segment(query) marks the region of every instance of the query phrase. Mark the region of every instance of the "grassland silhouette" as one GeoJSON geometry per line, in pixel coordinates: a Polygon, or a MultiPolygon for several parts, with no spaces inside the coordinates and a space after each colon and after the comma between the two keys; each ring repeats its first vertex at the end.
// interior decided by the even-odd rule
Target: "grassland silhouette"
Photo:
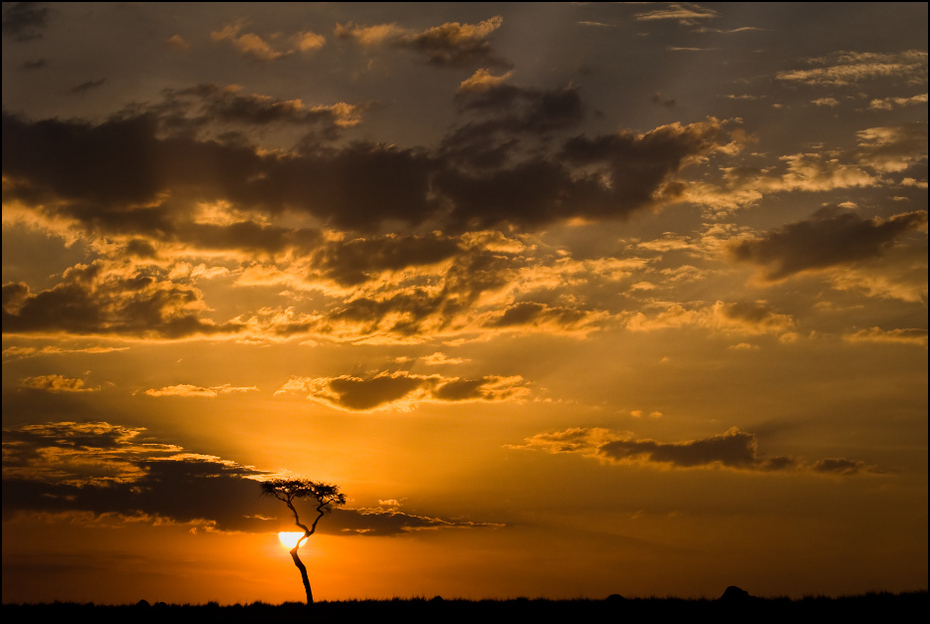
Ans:
{"type": "Polygon", "coordinates": [[[903,621],[927,612],[928,596],[926,590],[896,594],[881,592],[839,597],[809,596],[800,599],[755,597],[738,588],[728,589],[717,599],[626,598],[616,593],[602,600],[586,599],[558,600],[518,598],[506,600],[475,600],[432,598],[372,600],[320,601],[310,605],[290,601],[279,605],[258,602],[222,606],[215,602],[199,605],[150,604],[143,600],[135,605],[106,606],[93,604],[59,603],[23,605],[15,604],[3,605],[4,622],[64,621],[177,623],[192,622],[351,622],[384,618],[388,621],[423,622],[475,621],[510,618],[571,621],[581,621],[591,618],[610,621],[676,618],[680,621],[726,622],[731,621],[782,622],[800,619],[808,621],[903,621]]]}

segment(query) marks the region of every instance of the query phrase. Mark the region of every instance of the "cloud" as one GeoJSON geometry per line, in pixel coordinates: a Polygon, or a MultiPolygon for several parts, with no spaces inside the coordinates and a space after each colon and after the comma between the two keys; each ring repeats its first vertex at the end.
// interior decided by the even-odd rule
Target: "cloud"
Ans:
{"type": "Polygon", "coordinates": [[[166,40],[165,43],[168,47],[178,51],[185,51],[190,49],[190,45],[184,38],[177,34],[175,34],[166,40]]]}
{"type": "Polygon", "coordinates": [[[724,433],[701,439],[678,442],[664,442],[648,439],[635,439],[632,434],[618,434],[602,428],[573,428],[559,432],[539,434],[525,440],[524,444],[508,447],[516,449],[541,450],[551,453],[575,453],[613,465],[637,464],[662,469],[725,469],[738,471],[767,472],[809,470],[814,472],[850,475],[860,472],[877,472],[876,468],[859,461],[839,459],[824,459],[807,466],[798,459],[786,456],[767,457],[758,451],[758,442],[756,436],[733,427],[724,433]]]}
{"type": "Polygon", "coordinates": [[[866,463],[860,460],[850,460],[842,458],[825,458],[816,462],[811,468],[813,471],[821,473],[843,475],[853,475],[864,471],[868,471],[870,468],[866,463]]]}
{"type": "Polygon", "coordinates": [[[48,59],[44,58],[40,58],[33,61],[25,61],[20,65],[20,69],[26,71],[36,70],[41,69],[49,65],[48,59]]]}
{"type": "Polygon", "coordinates": [[[225,394],[242,393],[246,392],[259,391],[258,387],[235,387],[230,384],[225,384],[221,386],[207,387],[196,386],[189,384],[179,384],[156,389],[149,389],[145,391],[145,395],[156,397],[201,397],[214,398],[220,395],[225,394]]]}
{"type": "Polygon", "coordinates": [[[284,100],[256,93],[245,95],[237,85],[221,86],[215,84],[205,83],[186,89],[168,89],[163,92],[164,102],[149,108],[154,112],[164,116],[164,123],[170,127],[196,129],[201,129],[210,125],[260,127],[276,123],[313,127],[325,127],[324,136],[334,136],[338,130],[354,127],[361,123],[361,114],[366,107],[339,102],[335,104],[308,106],[298,99],[284,100]]]}
{"type": "Polygon", "coordinates": [[[333,522],[338,525],[338,532],[344,534],[357,534],[375,536],[396,536],[418,531],[458,528],[462,529],[475,528],[499,528],[506,525],[498,523],[452,520],[409,513],[400,509],[402,503],[393,499],[380,501],[378,507],[349,509],[338,508],[333,511],[333,522]]]}
{"type": "Polygon", "coordinates": [[[104,262],[98,260],[89,265],[77,265],[65,271],[61,282],[52,288],[34,293],[22,282],[5,284],[2,288],[2,321],[5,334],[28,334],[121,335],[178,338],[183,336],[235,333],[243,328],[234,324],[218,324],[202,317],[204,306],[200,293],[193,288],[142,273],[124,274],[118,271],[108,271],[104,262]]]}
{"type": "Polygon", "coordinates": [[[716,18],[718,14],[716,11],[702,7],[696,4],[687,3],[687,4],[670,3],[667,8],[659,9],[636,14],[635,19],[639,21],[674,20],[678,21],[681,25],[695,25],[700,20],[716,18]]]}
{"type": "Polygon", "coordinates": [[[673,108],[676,104],[676,100],[673,98],[663,98],[661,92],[655,92],[652,97],[651,100],[653,104],[660,105],[669,108],[673,108]]]}
{"type": "Polygon", "coordinates": [[[892,110],[896,108],[924,104],[928,102],[928,93],[923,93],[906,98],[902,97],[896,97],[878,98],[871,100],[868,108],[871,110],[892,110]]]}
{"type": "Polygon", "coordinates": [[[687,468],[716,466],[740,470],[780,470],[794,467],[794,461],[786,457],[763,458],[758,454],[756,438],[753,434],[745,433],[734,427],[724,433],[707,438],[685,442],[665,443],[652,440],[615,440],[602,445],[598,450],[600,455],[612,462],[623,463],[638,461],[669,466],[677,468],[687,468]]]}
{"type": "Polygon", "coordinates": [[[477,70],[472,76],[460,83],[457,94],[474,93],[486,93],[502,86],[507,79],[514,73],[510,71],[498,76],[493,75],[489,70],[481,68],[477,70]]]}
{"type": "Polygon", "coordinates": [[[409,32],[396,24],[382,24],[370,26],[360,26],[349,22],[344,24],[337,24],[335,31],[336,36],[345,39],[354,39],[359,43],[365,46],[370,46],[379,45],[383,43],[397,41],[409,32]]]}
{"type": "Polygon", "coordinates": [[[413,35],[402,38],[398,45],[412,49],[427,56],[429,63],[436,65],[457,67],[477,64],[488,65],[507,65],[506,61],[496,58],[493,54],[486,38],[503,24],[503,19],[498,15],[476,25],[462,24],[455,22],[444,24],[413,35]]]}
{"type": "Polygon", "coordinates": [[[514,304],[501,311],[489,314],[484,321],[483,326],[490,329],[537,329],[548,328],[559,333],[566,333],[572,331],[590,331],[595,329],[597,322],[603,320],[606,315],[603,313],[571,307],[554,307],[543,303],[532,301],[523,301],[514,304]]]}
{"type": "Polygon", "coordinates": [[[879,79],[888,79],[907,84],[921,84],[927,82],[927,52],[918,50],[910,50],[898,53],[838,52],[828,56],[808,60],[807,64],[814,67],[807,69],[788,70],[777,73],[776,79],[788,82],[826,86],[854,86],[866,82],[879,79]]]}
{"type": "Polygon", "coordinates": [[[4,36],[10,36],[14,41],[21,42],[41,38],[50,14],[50,9],[46,7],[38,7],[34,2],[17,2],[4,7],[2,22],[2,32],[4,36]]]}
{"type": "Polygon", "coordinates": [[[927,135],[925,122],[916,122],[897,126],[867,128],[856,133],[857,146],[852,149],[837,149],[823,148],[818,151],[790,154],[778,157],[784,167],[756,168],[747,166],[724,168],[724,189],[712,189],[706,184],[696,183],[688,190],[689,199],[701,203],[716,204],[720,207],[736,207],[757,202],[766,194],[780,192],[823,192],[847,188],[871,188],[903,183],[901,179],[886,175],[896,173],[901,174],[925,161],[927,153],[927,135]]]}
{"type": "Polygon", "coordinates": [[[888,219],[864,219],[853,213],[839,209],[828,208],[817,212],[812,219],[793,223],[754,239],[744,240],[734,243],[730,250],[737,260],[754,263],[764,268],[763,278],[768,281],[781,280],[804,271],[825,269],[835,266],[853,263],[881,256],[904,233],[918,228],[927,222],[927,213],[923,211],[898,214],[888,219]]]}
{"type": "Polygon", "coordinates": [[[403,236],[391,235],[380,237],[359,238],[347,241],[334,241],[322,247],[313,255],[313,262],[323,275],[345,286],[354,286],[380,277],[383,272],[398,271],[408,268],[435,265],[449,260],[460,253],[460,244],[456,239],[435,233],[403,236]]]}
{"type": "MultiPolygon", "coordinates": [[[[49,513],[76,518],[92,514],[93,521],[119,524],[125,522],[180,523],[207,530],[263,532],[286,530],[294,526],[290,512],[275,499],[260,496],[259,482],[277,475],[216,457],[188,452],[177,446],[158,442],[146,434],[145,430],[100,422],[54,422],[3,430],[3,516],[5,521],[15,515],[49,513]]],[[[321,533],[364,535],[400,535],[419,530],[455,528],[497,527],[503,525],[463,520],[451,520],[405,512],[394,506],[386,508],[337,509],[318,525],[321,533]]]]}
{"type": "Polygon", "coordinates": [[[440,352],[436,352],[428,356],[421,358],[424,363],[428,365],[445,365],[460,364],[466,362],[467,360],[460,358],[451,358],[440,352]]]}
{"type": "Polygon", "coordinates": [[[298,52],[305,52],[318,49],[324,45],[326,40],[324,36],[308,31],[300,32],[287,36],[276,33],[266,38],[260,36],[254,33],[241,33],[246,24],[242,20],[226,25],[220,30],[211,33],[211,39],[217,42],[228,41],[238,50],[245,55],[261,61],[270,61],[293,55],[298,52]]]}
{"type": "Polygon", "coordinates": [[[764,301],[753,301],[728,302],[717,301],[714,306],[714,313],[718,327],[732,329],[751,334],[780,333],[791,330],[795,324],[794,319],[789,315],[776,312],[764,301]]]}
{"type": "MultiPolygon", "coordinates": [[[[438,187],[454,206],[446,218],[458,229],[489,229],[508,223],[528,230],[554,221],[581,220],[622,219],[634,211],[653,206],[660,202],[677,199],[684,187],[674,177],[679,171],[702,156],[724,149],[722,124],[716,118],[685,126],[676,123],[641,134],[627,131],[592,138],[582,135],[565,142],[557,159],[532,158],[509,167],[489,167],[487,171],[471,173],[463,169],[445,169],[437,177],[438,187]]],[[[480,127],[478,137],[485,133],[480,127]]]]}
{"type": "Polygon", "coordinates": [[[884,173],[893,172],[903,172],[913,165],[922,161],[926,161],[928,144],[927,124],[922,121],[893,127],[874,127],[857,132],[859,142],[856,155],[860,163],[884,173]]]}
{"type": "Polygon", "coordinates": [[[95,346],[86,347],[68,348],[57,346],[46,346],[41,348],[18,346],[12,346],[2,350],[3,357],[10,359],[22,359],[51,354],[57,355],[62,354],[71,354],[75,353],[90,354],[110,353],[117,351],[124,351],[129,349],[129,347],[95,346]]]}
{"type": "Polygon", "coordinates": [[[76,86],[71,89],[71,93],[76,94],[82,93],[102,86],[106,81],[105,77],[100,79],[91,81],[87,81],[76,86]]]}
{"type": "Polygon", "coordinates": [[[688,327],[701,327],[728,334],[733,333],[745,335],[784,334],[792,329],[796,322],[792,316],[777,312],[765,301],[740,301],[726,302],[718,300],[710,306],[657,301],[649,303],[645,307],[659,310],[653,314],[638,312],[628,318],[626,328],[631,331],[652,331],[666,329],[680,329],[688,327]]]}
{"type": "Polygon", "coordinates": [[[401,371],[391,373],[385,372],[365,378],[348,375],[337,377],[308,378],[294,377],[282,386],[275,394],[298,393],[307,393],[307,398],[349,411],[368,411],[376,409],[413,409],[418,403],[426,401],[498,401],[519,399],[527,396],[529,392],[526,382],[520,376],[504,377],[491,375],[478,378],[466,379],[436,375],[424,376],[401,371]]]}
{"type": "MultiPolygon", "coordinates": [[[[36,290],[23,283],[4,284],[4,328],[9,333],[39,335],[103,335],[173,339],[195,336],[281,340],[298,335],[316,339],[407,342],[486,331],[586,333],[610,316],[581,298],[561,297],[558,284],[569,279],[563,268],[536,270],[553,259],[524,248],[523,238],[554,224],[617,220],[683,196],[682,170],[716,153],[732,154],[735,142],[720,120],[662,126],[644,133],[629,131],[558,139],[580,119],[583,108],[577,89],[534,90],[475,76],[455,101],[468,121],[434,149],[396,147],[359,141],[333,144],[309,140],[289,151],[260,149],[243,138],[275,124],[322,137],[352,127],[361,109],[345,104],[316,106],[208,84],[166,91],[160,103],[128,109],[102,122],[31,120],[3,114],[4,198],[23,217],[67,239],[84,241],[99,259],[67,269],[53,285],[36,290]],[[279,299],[224,319],[203,300],[211,275],[241,287],[286,286],[279,299]],[[214,273],[183,271],[208,257],[214,273]],[[485,155],[504,159],[492,167],[485,155]],[[314,307],[303,305],[313,291],[314,307]]],[[[579,268],[602,277],[621,274],[615,268],[591,265],[579,268]]]]}
{"type": "MultiPolygon", "coordinates": [[[[488,136],[495,132],[519,133],[523,132],[540,133],[573,126],[583,119],[583,106],[577,89],[570,87],[546,91],[509,85],[504,82],[510,73],[497,77],[479,72],[461,84],[456,94],[456,102],[461,112],[480,112],[482,121],[466,125],[456,130],[456,134],[472,134],[479,133],[488,136]]],[[[451,136],[446,142],[452,141],[451,136]]]]}
{"type": "Polygon", "coordinates": [[[20,387],[51,392],[88,392],[99,390],[99,388],[94,388],[86,387],[84,380],[76,378],[70,378],[55,374],[51,374],[25,378],[20,381],[20,387]]]}
{"type": "Polygon", "coordinates": [[[856,332],[844,335],[844,339],[850,342],[906,344],[926,347],[928,343],[928,330],[923,328],[904,328],[900,329],[884,330],[878,327],[873,327],[868,329],[860,330],[856,332]]]}
{"type": "Polygon", "coordinates": [[[366,46],[385,44],[390,46],[412,50],[426,57],[428,63],[439,67],[496,66],[506,66],[510,64],[495,55],[487,38],[502,25],[503,19],[498,15],[475,25],[450,22],[419,32],[415,32],[392,23],[370,26],[360,26],[353,23],[338,24],[334,33],[340,38],[353,39],[366,46]]]}
{"type": "MultiPolygon", "coordinates": [[[[242,96],[208,84],[183,93],[202,108],[191,117],[184,106],[180,117],[168,111],[121,115],[99,124],[56,120],[34,122],[3,114],[3,174],[7,178],[6,197],[37,205],[49,216],[74,219],[88,229],[173,239],[193,230],[187,220],[193,203],[223,202],[270,218],[291,210],[311,215],[330,227],[353,231],[377,231],[387,224],[392,228],[425,226],[451,233],[509,225],[533,230],[555,221],[617,219],[661,201],[677,199],[684,186],[674,178],[681,169],[711,153],[729,150],[722,123],[714,119],[688,125],[672,124],[641,134],[628,131],[591,138],[582,135],[566,142],[558,153],[529,155],[521,161],[472,172],[477,138],[500,135],[500,145],[488,144],[483,153],[506,155],[514,134],[530,134],[562,127],[578,118],[579,102],[574,89],[546,92],[508,88],[498,100],[498,88],[466,103],[499,112],[489,125],[476,124],[454,133],[439,152],[356,142],[338,149],[313,148],[284,154],[258,150],[240,142],[224,143],[183,133],[171,134],[172,122],[185,131],[202,118],[254,125],[274,121],[323,124],[324,129],[347,127],[358,110],[337,105],[322,108],[253,96],[242,96]]],[[[244,223],[253,233],[240,238],[260,239],[281,231],[269,226],[244,223]]],[[[220,226],[210,223],[196,226],[200,235],[220,226]]],[[[169,93],[166,103],[172,105],[181,92],[169,93]]]]}

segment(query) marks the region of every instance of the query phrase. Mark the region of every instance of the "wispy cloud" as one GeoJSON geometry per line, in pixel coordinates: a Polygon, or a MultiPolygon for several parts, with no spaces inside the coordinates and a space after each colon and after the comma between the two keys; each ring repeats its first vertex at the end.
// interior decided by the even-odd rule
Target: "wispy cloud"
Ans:
{"type": "Polygon", "coordinates": [[[928,330],[923,328],[906,328],[900,329],[884,330],[879,327],[873,327],[844,335],[844,339],[850,342],[857,343],[888,343],[895,344],[914,345],[926,347],[928,343],[928,330]]]}
{"type": "Polygon", "coordinates": [[[927,52],[918,50],[910,50],[898,53],[838,52],[828,56],[810,59],[807,62],[810,67],[779,72],[776,76],[777,80],[814,85],[839,86],[851,86],[879,79],[892,79],[908,84],[919,84],[927,82],[927,52]]]}
{"type": "Polygon", "coordinates": [[[145,395],[156,397],[199,397],[214,398],[220,395],[231,394],[236,394],[248,392],[256,392],[260,390],[255,386],[245,387],[236,387],[229,384],[225,384],[220,386],[206,387],[197,386],[189,384],[178,384],[176,385],[166,386],[159,389],[149,389],[145,391],[145,395]]]}
{"type": "Polygon", "coordinates": [[[667,7],[636,14],[635,19],[641,21],[674,20],[684,25],[695,25],[701,20],[716,18],[718,16],[718,12],[692,3],[670,3],[667,7]]]}

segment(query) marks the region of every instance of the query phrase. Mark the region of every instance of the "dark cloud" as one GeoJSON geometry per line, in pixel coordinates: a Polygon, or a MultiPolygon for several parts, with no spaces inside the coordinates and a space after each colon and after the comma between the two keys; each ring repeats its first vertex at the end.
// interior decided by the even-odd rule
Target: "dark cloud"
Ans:
{"type": "Polygon", "coordinates": [[[676,100],[673,98],[663,98],[661,93],[658,92],[653,95],[651,100],[653,104],[660,105],[669,108],[673,108],[676,104],[676,100]]]}
{"type": "Polygon", "coordinates": [[[382,271],[396,271],[411,267],[431,265],[450,259],[460,251],[459,242],[455,239],[436,233],[402,236],[390,235],[383,237],[361,238],[327,244],[314,255],[313,262],[326,276],[345,286],[353,286],[377,278],[382,271]]]}
{"type": "Polygon", "coordinates": [[[525,381],[519,377],[504,377],[490,375],[472,379],[450,378],[439,375],[424,376],[401,371],[391,373],[385,372],[366,378],[347,375],[334,378],[292,378],[276,394],[290,392],[307,393],[307,398],[320,401],[340,408],[355,411],[367,411],[384,407],[398,407],[408,408],[421,401],[498,401],[524,397],[528,392],[525,381]]]}
{"type": "Polygon", "coordinates": [[[80,93],[97,88],[101,86],[106,82],[106,78],[102,78],[97,80],[87,81],[76,86],[71,89],[71,93],[76,94],[80,93]]]}
{"type": "Polygon", "coordinates": [[[666,443],[650,440],[616,440],[600,446],[597,453],[612,461],[642,460],[653,463],[665,464],[681,468],[688,468],[718,465],[724,467],[745,470],[777,470],[796,467],[795,462],[786,457],[764,458],[758,454],[756,436],[733,428],[726,433],[699,440],[676,443],[666,443]]]}
{"type": "Polygon", "coordinates": [[[230,127],[243,127],[250,128],[281,124],[304,127],[307,133],[313,130],[313,140],[338,138],[345,129],[358,125],[365,107],[343,103],[308,106],[300,100],[286,100],[258,94],[243,94],[238,86],[221,87],[215,84],[202,84],[186,89],[166,89],[163,93],[163,101],[144,109],[159,117],[166,128],[171,130],[202,131],[212,128],[215,135],[230,127]]]}
{"type": "MultiPolygon", "coordinates": [[[[145,435],[144,429],[124,427],[103,422],[89,423],[62,422],[27,426],[3,431],[3,516],[5,520],[20,512],[89,512],[98,517],[111,517],[158,522],[188,523],[207,530],[265,532],[295,529],[290,512],[277,501],[260,495],[259,481],[274,475],[212,456],[192,454],[177,446],[160,443],[145,435]]],[[[337,509],[320,523],[319,530],[325,533],[372,535],[397,535],[428,528],[495,526],[487,524],[446,520],[389,509],[337,509]]]]}
{"type": "Polygon", "coordinates": [[[174,228],[174,235],[168,240],[176,240],[199,250],[235,250],[272,255],[291,249],[306,252],[314,248],[323,238],[319,230],[281,227],[263,224],[252,221],[241,221],[223,225],[204,223],[177,223],[174,228]]]}
{"type": "Polygon", "coordinates": [[[141,204],[151,199],[165,187],[165,166],[158,156],[167,146],[155,138],[156,125],[154,118],[113,119],[97,126],[87,123],[52,119],[33,123],[4,113],[2,121],[3,174],[12,180],[12,188],[6,192],[15,197],[33,201],[41,197],[68,200],[84,200],[107,207],[113,204],[141,204]]]}
{"type": "Polygon", "coordinates": [[[842,458],[826,458],[816,462],[812,467],[812,470],[822,473],[845,475],[853,475],[871,468],[864,462],[860,460],[850,460],[842,458]]]}
{"type": "Polygon", "coordinates": [[[335,404],[353,410],[369,410],[384,404],[396,402],[422,386],[426,380],[418,377],[405,374],[384,374],[372,378],[364,379],[353,377],[339,377],[328,381],[328,388],[335,395],[331,398],[325,397],[335,404]]]}
{"type": "Polygon", "coordinates": [[[768,331],[782,331],[790,329],[795,323],[794,319],[788,315],[777,312],[764,301],[758,301],[722,302],[718,301],[713,307],[722,327],[731,327],[752,333],[764,333],[768,331]]]}
{"type": "Polygon", "coordinates": [[[460,89],[456,96],[456,101],[461,112],[475,112],[492,115],[499,118],[492,122],[511,132],[541,132],[573,126],[583,119],[583,106],[577,88],[571,87],[547,91],[513,86],[502,83],[478,89],[460,89]]]}
{"type": "Polygon", "coordinates": [[[447,528],[496,528],[505,526],[501,524],[467,521],[456,521],[408,513],[395,509],[379,508],[369,509],[335,509],[332,514],[332,528],[327,532],[347,534],[358,534],[374,536],[392,536],[401,535],[420,530],[447,528]]]}
{"type": "Polygon", "coordinates": [[[372,145],[354,145],[340,151],[312,154],[260,155],[250,148],[179,136],[159,138],[159,121],[150,115],[112,119],[99,125],[54,120],[32,123],[4,114],[3,123],[3,171],[12,182],[6,194],[31,203],[46,198],[58,214],[66,214],[93,227],[150,234],[173,230],[171,206],[182,212],[193,202],[227,200],[240,206],[278,214],[288,208],[307,211],[336,226],[352,230],[375,230],[386,220],[420,223],[434,211],[436,201],[428,199],[429,177],[436,164],[415,152],[372,145]],[[166,194],[172,195],[172,203],[156,204],[166,194]]]}
{"type": "Polygon", "coordinates": [[[591,313],[583,309],[562,307],[551,307],[543,303],[531,301],[523,301],[515,304],[507,308],[485,326],[495,328],[505,328],[543,326],[550,326],[569,329],[578,326],[590,318],[591,313]]]}
{"type": "MultiPolygon", "coordinates": [[[[676,194],[676,173],[688,163],[722,147],[722,125],[715,120],[688,125],[664,126],[643,134],[624,131],[610,136],[573,138],[560,149],[514,161],[507,142],[573,123],[581,113],[576,90],[545,92],[502,87],[498,79],[482,77],[461,101],[469,111],[486,111],[497,128],[480,149],[497,152],[508,164],[476,171],[474,142],[436,150],[404,149],[368,143],[350,143],[337,148],[307,142],[294,152],[264,152],[243,141],[226,142],[197,134],[199,118],[256,126],[276,122],[335,125],[337,113],[309,111],[301,105],[237,93],[210,85],[168,93],[163,107],[128,111],[97,124],[56,119],[35,122],[3,113],[4,200],[15,200],[69,227],[107,238],[113,254],[158,262],[178,250],[231,252],[238,260],[288,258],[307,282],[323,279],[357,290],[314,316],[279,318],[273,330],[278,337],[314,331],[327,336],[391,335],[411,338],[427,331],[476,326],[474,305],[485,294],[505,288],[527,261],[516,253],[486,250],[469,231],[520,228],[531,231],[557,221],[618,219],[676,194]],[[404,288],[372,286],[381,276],[403,273],[404,288]],[[290,225],[303,214],[312,217],[319,227],[303,228],[290,225]],[[326,228],[361,234],[335,241],[326,228]],[[211,204],[229,212],[220,222],[210,218],[211,204]],[[421,233],[392,234],[410,228],[421,233]],[[459,158],[471,150],[472,160],[459,158]]],[[[243,323],[207,320],[200,291],[154,267],[124,275],[113,266],[76,265],[53,287],[33,293],[25,284],[4,284],[4,327],[6,332],[141,335],[169,338],[239,332],[243,323]]],[[[591,312],[524,301],[478,322],[494,328],[573,328],[586,324],[591,312]]]]}
{"type": "Polygon", "coordinates": [[[26,61],[21,64],[20,68],[23,70],[35,70],[44,68],[49,64],[48,59],[41,58],[34,61],[26,61]]]}
{"type": "Polygon", "coordinates": [[[141,258],[154,258],[157,252],[151,243],[142,239],[134,239],[127,242],[126,249],[127,254],[141,258]]]}
{"type": "Polygon", "coordinates": [[[803,271],[829,268],[833,266],[853,263],[881,256],[899,236],[926,223],[928,214],[924,211],[897,214],[889,219],[864,219],[853,213],[842,209],[830,208],[819,211],[809,220],[793,223],[755,239],[742,241],[733,245],[731,251],[736,259],[755,263],[765,268],[765,279],[772,281],[786,278],[803,271]]]}
{"type": "Polygon", "coordinates": [[[444,24],[413,35],[408,35],[400,38],[395,45],[412,49],[426,56],[430,65],[460,67],[465,66],[509,66],[508,62],[495,56],[486,38],[503,24],[503,18],[496,16],[476,25],[462,24],[455,22],[444,24]]]}
{"type": "Polygon", "coordinates": [[[643,134],[626,131],[590,138],[582,135],[567,141],[556,159],[535,157],[512,166],[481,173],[468,173],[462,170],[445,169],[436,178],[437,185],[453,203],[447,219],[462,229],[479,229],[497,227],[506,222],[526,228],[535,228],[547,223],[575,218],[591,220],[624,218],[633,212],[679,196],[683,189],[673,176],[691,161],[723,148],[724,131],[719,120],[710,120],[689,125],[671,124],[643,134]]]}
{"type": "Polygon", "coordinates": [[[584,113],[581,99],[575,87],[545,91],[511,86],[493,78],[476,78],[480,73],[463,83],[455,98],[459,112],[478,119],[458,126],[444,138],[441,147],[442,154],[463,165],[480,168],[499,168],[511,157],[517,157],[517,147],[527,147],[519,137],[543,135],[575,126],[583,119],[584,113]]]}
{"type": "Polygon", "coordinates": [[[105,272],[103,262],[97,261],[90,265],[78,265],[67,270],[59,284],[49,289],[34,293],[24,283],[8,283],[3,286],[3,302],[2,321],[4,334],[54,334],[62,332],[80,335],[123,335],[177,338],[194,335],[233,333],[243,328],[233,324],[217,324],[200,316],[204,306],[200,293],[192,288],[139,272],[126,275],[105,272]]]}
{"type": "Polygon", "coordinates": [[[615,464],[638,463],[659,467],[681,469],[708,468],[724,468],[732,470],[764,472],[808,470],[817,473],[852,475],[860,472],[879,473],[878,469],[859,460],[836,459],[822,459],[808,466],[795,457],[785,456],[768,457],[758,451],[757,436],[734,427],[724,433],[701,439],[679,442],[663,442],[646,439],[636,439],[628,435],[619,435],[601,428],[573,428],[560,432],[539,434],[512,448],[539,449],[554,453],[575,453],[615,464]]]}
{"type": "Polygon", "coordinates": [[[50,12],[49,8],[37,6],[40,3],[24,2],[10,4],[3,12],[2,31],[5,36],[10,36],[13,40],[21,42],[42,37],[42,32],[46,26],[50,12]]]}
{"type": "MultiPolygon", "coordinates": [[[[404,287],[386,289],[382,292],[368,292],[354,296],[327,312],[325,321],[318,328],[321,333],[337,333],[343,325],[350,325],[354,334],[373,335],[387,333],[406,338],[448,328],[459,322],[468,322],[461,317],[469,312],[483,294],[501,289],[513,279],[521,261],[511,254],[483,249],[480,238],[476,243],[459,242],[463,248],[449,260],[451,265],[439,276],[431,277],[427,286],[414,275],[404,287]]],[[[392,268],[384,264],[398,264],[402,262],[393,250],[381,257],[376,256],[367,261],[357,257],[357,252],[369,247],[379,249],[382,244],[411,245],[420,250],[420,267],[428,260],[435,261],[452,252],[450,240],[430,236],[416,240],[400,237],[386,241],[352,245],[345,254],[336,246],[321,254],[322,265],[327,275],[347,283],[372,275],[375,269],[382,270],[392,268]]]]}
{"type": "MultiPolygon", "coordinates": [[[[79,121],[48,120],[33,122],[3,113],[3,172],[8,181],[4,196],[30,204],[43,204],[48,212],[71,217],[93,229],[169,237],[195,203],[226,201],[240,209],[278,215],[288,210],[308,213],[331,227],[360,232],[424,226],[451,232],[511,226],[534,229],[558,220],[619,218],[681,192],[672,177],[689,162],[721,147],[722,129],[716,120],[683,126],[664,126],[644,134],[626,132],[589,139],[583,136],[568,141],[560,154],[532,157],[512,165],[474,174],[457,167],[454,150],[473,152],[469,142],[437,152],[357,142],[335,150],[309,144],[295,153],[264,153],[242,142],[226,143],[167,130],[166,117],[150,113],[117,116],[97,125],[79,121]]],[[[567,90],[550,106],[533,104],[534,112],[513,122],[507,114],[495,124],[516,124],[516,130],[526,133],[546,126],[562,115],[574,120],[577,94],[567,90]]],[[[270,228],[235,225],[259,235],[274,235],[270,228]]],[[[506,154],[504,144],[491,143],[483,152],[506,154]]],[[[272,103],[268,115],[275,116],[278,104],[272,103]]],[[[266,113],[252,109],[251,114],[260,118],[266,113]]],[[[541,103],[548,95],[537,94],[541,103]]]]}
{"type": "Polygon", "coordinates": [[[564,146],[563,155],[570,162],[580,165],[603,165],[600,178],[614,200],[613,205],[626,211],[649,205],[663,196],[673,200],[682,190],[679,185],[671,184],[671,176],[695,159],[721,149],[726,139],[722,123],[718,119],[710,118],[706,121],[683,126],[677,123],[662,126],[642,134],[627,131],[591,138],[580,136],[568,141],[564,146]]]}

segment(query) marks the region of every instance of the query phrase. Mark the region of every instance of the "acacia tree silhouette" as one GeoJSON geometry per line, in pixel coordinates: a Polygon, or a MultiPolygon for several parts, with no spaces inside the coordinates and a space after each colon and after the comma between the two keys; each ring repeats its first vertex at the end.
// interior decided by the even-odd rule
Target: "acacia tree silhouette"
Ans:
{"type": "Polygon", "coordinates": [[[300,571],[308,605],[313,605],[312,591],[306,568],[298,556],[298,550],[301,544],[315,532],[318,523],[325,513],[332,510],[332,506],[341,505],[346,502],[345,495],[339,492],[338,486],[304,480],[275,479],[261,483],[262,495],[272,496],[285,503],[293,514],[297,526],[305,532],[290,552],[296,566],[300,571]],[[297,499],[312,499],[316,501],[317,516],[309,527],[302,523],[294,503],[297,499]]]}

